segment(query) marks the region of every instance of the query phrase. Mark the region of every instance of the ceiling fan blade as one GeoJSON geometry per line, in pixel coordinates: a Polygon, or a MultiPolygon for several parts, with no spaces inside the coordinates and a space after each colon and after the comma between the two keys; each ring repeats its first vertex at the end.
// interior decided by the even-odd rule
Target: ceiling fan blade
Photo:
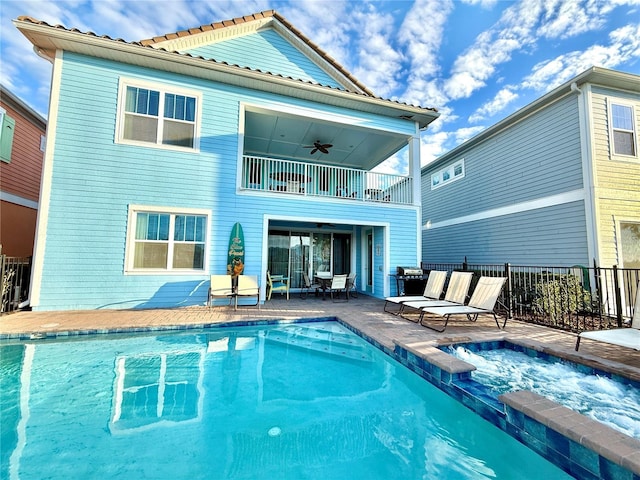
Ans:
{"type": "Polygon", "coordinates": [[[312,155],[318,151],[320,149],[316,147],[317,148],[313,148],[313,150],[311,150],[310,154],[312,155]]]}
{"type": "Polygon", "coordinates": [[[326,154],[330,153],[329,152],[324,146],[320,145],[321,146],[318,146],[317,150],[318,150],[323,153],[326,154]]]}

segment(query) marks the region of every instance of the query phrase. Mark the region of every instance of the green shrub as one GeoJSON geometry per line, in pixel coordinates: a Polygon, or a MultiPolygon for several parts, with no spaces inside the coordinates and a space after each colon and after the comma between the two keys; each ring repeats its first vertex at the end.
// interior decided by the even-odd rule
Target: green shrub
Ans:
{"type": "Polygon", "coordinates": [[[555,275],[551,277],[543,279],[535,284],[534,288],[535,294],[532,303],[533,308],[536,313],[545,315],[554,320],[558,320],[566,314],[591,310],[591,293],[583,288],[578,278],[574,275],[564,274],[566,275],[555,275]]]}

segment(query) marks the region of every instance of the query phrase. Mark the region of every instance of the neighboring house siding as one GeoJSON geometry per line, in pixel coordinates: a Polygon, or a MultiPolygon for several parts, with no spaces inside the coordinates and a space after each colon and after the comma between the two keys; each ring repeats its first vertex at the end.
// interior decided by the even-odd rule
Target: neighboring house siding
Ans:
{"type": "MultiPolygon", "coordinates": [[[[36,309],[157,307],[205,303],[208,285],[208,274],[226,272],[228,239],[233,223],[242,222],[246,243],[245,274],[261,274],[265,215],[309,219],[310,215],[351,224],[388,223],[392,237],[408,242],[409,247],[390,255],[392,264],[415,264],[417,256],[417,208],[367,205],[354,202],[330,202],[304,198],[295,201],[289,196],[236,194],[240,102],[280,102],[345,114],[342,110],[166,73],[64,53],[57,128],[53,157],[53,172],[41,290],[36,309]],[[211,236],[208,268],[200,275],[124,275],[128,208],[131,204],[170,207],[211,209],[208,232],[211,236]],[[200,152],[175,151],[114,143],[119,81],[121,77],[142,79],[175,85],[202,92],[202,114],[200,152]],[[73,292],[73,301],[69,300],[68,292],[73,292]]],[[[388,272],[376,268],[376,295],[381,296],[388,272]]],[[[383,123],[375,116],[362,114],[362,125],[379,125],[383,123]]]]}
{"type": "Polygon", "coordinates": [[[10,256],[23,257],[31,256],[33,251],[43,156],[41,149],[41,140],[46,132],[46,125],[42,118],[34,118],[34,115],[14,103],[9,95],[2,97],[0,104],[5,110],[7,115],[15,120],[14,132],[10,163],[0,162],[0,195],[2,199],[0,203],[0,245],[2,245],[2,253],[10,256]]]}
{"type": "Polygon", "coordinates": [[[430,221],[435,222],[454,217],[475,213],[516,203],[524,202],[582,188],[583,184],[581,166],[579,130],[576,101],[569,96],[551,108],[521,122],[469,150],[448,159],[451,163],[464,157],[466,177],[431,191],[430,184],[431,173],[448,164],[446,160],[426,169],[423,176],[424,222],[430,221]]]}
{"type": "Polygon", "coordinates": [[[607,268],[613,265],[622,266],[622,259],[619,250],[619,221],[640,223],[640,156],[636,150],[635,158],[629,157],[623,158],[613,155],[613,148],[610,141],[609,118],[609,103],[621,102],[634,107],[635,115],[636,147],[638,140],[637,136],[640,131],[640,98],[637,94],[633,95],[594,87],[591,99],[594,137],[595,176],[597,180],[595,191],[599,252],[599,263],[607,268]]]}
{"type": "Polygon", "coordinates": [[[466,257],[472,262],[567,264],[582,263],[588,260],[585,230],[584,202],[576,202],[574,197],[582,195],[583,182],[578,107],[575,95],[568,95],[548,107],[501,131],[492,137],[453,156],[447,155],[423,171],[422,181],[423,197],[423,225],[458,219],[474,214],[488,218],[459,224],[454,227],[428,228],[423,231],[423,257],[426,262],[460,262],[466,257]],[[431,191],[431,174],[462,158],[465,164],[465,177],[431,191]],[[559,199],[560,205],[531,210],[530,202],[542,201],[554,196],[561,196],[572,192],[573,203],[563,203],[569,200],[559,199]],[[571,254],[566,256],[556,245],[562,240],[572,245],[571,254]],[[495,214],[501,209],[513,207],[517,210],[521,204],[523,211],[505,214],[495,214]]]}
{"type": "Polygon", "coordinates": [[[466,258],[470,264],[502,264],[507,262],[517,265],[588,265],[587,247],[584,241],[586,230],[583,202],[579,201],[556,206],[482,220],[423,231],[423,256],[426,262],[435,263],[461,263],[466,258]]]}
{"type": "Polygon", "coordinates": [[[185,51],[192,55],[249,68],[284,76],[318,83],[339,88],[339,83],[285,39],[272,29],[261,32],[220,42],[206,46],[192,49],[185,51]]]}

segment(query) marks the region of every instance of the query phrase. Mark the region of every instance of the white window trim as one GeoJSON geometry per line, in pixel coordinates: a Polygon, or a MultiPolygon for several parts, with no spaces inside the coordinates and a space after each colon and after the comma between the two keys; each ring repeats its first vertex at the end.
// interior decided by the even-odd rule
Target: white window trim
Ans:
{"type": "MultiPolygon", "coordinates": [[[[116,119],[115,135],[114,142],[118,144],[132,145],[165,150],[199,153],[200,149],[202,106],[202,94],[200,91],[188,89],[170,84],[166,84],[130,78],[121,77],[119,81],[118,103],[116,119]],[[194,136],[194,143],[193,147],[186,147],[174,145],[146,142],[124,139],[124,120],[126,97],[126,89],[128,86],[188,96],[196,98],[196,106],[194,136]]],[[[158,118],[164,122],[164,116],[160,114],[158,118]]]]}
{"type": "MultiPolygon", "coordinates": [[[[166,207],[130,204],[129,207],[126,240],[124,275],[208,275],[209,269],[209,256],[211,237],[211,211],[207,209],[186,208],[166,207]],[[135,248],[136,214],[140,212],[159,213],[174,215],[198,215],[205,216],[207,221],[205,236],[204,262],[203,269],[174,269],[170,268],[156,269],[134,269],[134,262],[135,248]]],[[[169,254],[169,258],[173,258],[172,257],[170,248],[169,254]]]]}
{"type": "Polygon", "coordinates": [[[458,180],[465,177],[465,169],[464,158],[463,158],[452,163],[432,174],[430,178],[430,182],[431,190],[434,190],[458,180]],[[462,167],[462,173],[458,175],[454,175],[455,169],[458,165],[462,167]],[[451,172],[451,176],[446,180],[443,179],[443,175],[449,171],[451,172]],[[439,183],[436,185],[433,184],[435,178],[439,178],[439,183]]]}
{"type": "MultiPolygon", "coordinates": [[[[616,99],[608,99],[608,115],[609,137],[611,159],[617,160],[631,160],[638,159],[638,142],[637,119],[635,105],[631,103],[616,99]],[[613,115],[612,109],[614,105],[628,107],[631,109],[633,130],[631,131],[635,155],[631,155],[616,153],[615,149],[614,138],[613,115]]],[[[617,131],[621,131],[628,132],[628,130],[614,129],[617,131]]]]}

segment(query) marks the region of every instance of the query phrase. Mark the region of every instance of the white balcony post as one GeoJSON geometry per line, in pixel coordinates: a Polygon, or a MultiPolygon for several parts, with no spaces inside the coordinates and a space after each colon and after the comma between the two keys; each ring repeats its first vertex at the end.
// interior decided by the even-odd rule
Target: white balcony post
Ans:
{"type": "Polygon", "coordinates": [[[409,173],[412,183],[411,187],[412,201],[413,205],[417,206],[421,206],[421,169],[420,146],[420,136],[418,132],[409,142],[409,173]]]}

